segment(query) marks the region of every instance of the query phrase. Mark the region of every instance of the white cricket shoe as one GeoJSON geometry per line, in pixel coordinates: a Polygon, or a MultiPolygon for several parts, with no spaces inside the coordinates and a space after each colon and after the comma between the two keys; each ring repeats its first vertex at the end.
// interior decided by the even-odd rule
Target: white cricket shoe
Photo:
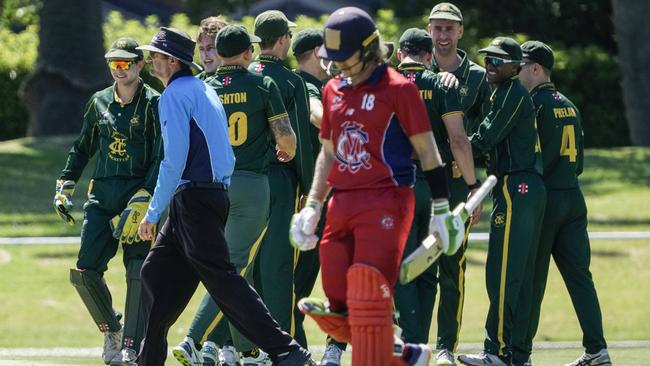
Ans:
{"type": "Polygon", "coordinates": [[[480,354],[459,355],[458,360],[461,364],[472,366],[509,366],[511,362],[506,362],[500,357],[496,355],[487,353],[482,351],[480,354]]]}
{"type": "Polygon", "coordinates": [[[241,362],[242,366],[273,366],[273,363],[268,354],[264,352],[260,349],[257,357],[243,357],[241,358],[241,362]]]}
{"type": "Polygon", "coordinates": [[[453,352],[450,351],[446,349],[442,349],[437,353],[436,358],[436,365],[441,365],[456,366],[455,360],[453,352]]]}
{"type": "Polygon", "coordinates": [[[320,366],[341,366],[341,359],[343,352],[340,348],[333,344],[329,344],[326,348],[320,363],[320,366]]]}
{"type": "Polygon", "coordinates": [[[115,356],[110,362],[110,366],[135,366],[136,364],[135,362],[137,358],[137,353],[134,349],[128,348],[124,348],[117,354],[115,356]]]}
{"type": "Polygon", "coordinates": [[[603,349],[597,353],[593,354],[583,353],[583,355],[573,362],[565,365],[566,366],[611,366],[611,360],[607,349],[603,349]]]}
{"type": "Polygon", "coordinates": [[[532,366],[532,359],[530,355],[528,359],[526,362],[523,366],[532,366]]]}
{"type": "Polygon", "coordinates": [[[120,354],[121,348],[122,337],[123,327],[121,327],[119,331],[113,332],[108,331],[104,332],[104,343],[103,347],[102,358],[105,364],[109,365],[110,363],[116,355],[120,354]]]}
{"type": "Polygon", "coordinates": [[[234,346],[225,346],[220,349],[219,356],[220,363],[224,366],[240,366],[240,358],[239,353],[234,346]]]}
{"type": "Polygon", "coordinates": [[[178,345],[172,349],[172,353],[176,360],[184,366],[202,366],[204,361],[200,353],[196,348],[193,340],[189,337],[185,337],[183,341],[178,345]]]}
{"type": "Polygon", "coordinates": [[[201,355],[203,359],[203,366],[220,366],[219,359],[219,348],[215,343],[210,341],[205,341],[201,349],[201,355]]]}

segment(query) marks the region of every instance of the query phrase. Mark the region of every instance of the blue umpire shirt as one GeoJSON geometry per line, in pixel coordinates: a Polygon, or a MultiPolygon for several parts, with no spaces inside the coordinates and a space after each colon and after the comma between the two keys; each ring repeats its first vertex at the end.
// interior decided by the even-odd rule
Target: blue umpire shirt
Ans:
{"type": "Polygon", "coordinates": [[[145,218],[149,223],[157,223],[170,202],[175,191],[179,186],[191,182],[213,182],[229,184],[236,160],[229,139],[227,118],[223,107],[215,91],[193,75],[189,70],[182,70],[173,74],[159,101],[159,112],[164,148],[164,158],[160,165],[156,188],[145,218]]]}

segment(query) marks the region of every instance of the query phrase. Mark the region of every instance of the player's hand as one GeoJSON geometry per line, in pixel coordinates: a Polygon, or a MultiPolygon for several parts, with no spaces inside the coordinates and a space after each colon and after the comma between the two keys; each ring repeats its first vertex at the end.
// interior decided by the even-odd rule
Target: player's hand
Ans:
{"type": "Polygon", "coordinates": [[[147,211],[151,198],[151,194],[144,189],[139,189],[129,201],[126,208],[119,217],[119,221],[114,218],[110,221],[114,227],[113,234],[114,238],[119,239],[119,244],[132,244],[141,240],[138,237],[139,226],[147,211]]]}
{"type": "Polygon", "coordinates": [[[441,72],[439,73],[438,73],[441,82],[445,87],[450,88],[458,88],[459,84],[459,82],[455,75],[453,73],[445,72],[441,72]]]}
{"type": "Polygon", "coordinates": [[[316,200],[312,199],[308,199],[304,208],[298,213],[293,215],[291,222],[289,235],[291,244],[295,247],[303,251],[311,250],[315,248],[318,242],[318,238],[315,233],[320,217],[322,208],[322,204],[316,200]]]}
{"type": "Polygon", "coordinates": [[[458,216],[454,216],[449,209],[449,204],[447,200],[435,202],[433,202],[432,211],[429,227],[429,234],[436,237],[444,254],[449,255],[453,255],[460,247],[464,238],[465,226],[463,220],[458,216]]]}
{"type": "Polygon", "coordinates": [[[294,157],[294,155],[289,154],[289,153],[282,150],[280,150],[278,145],[276,145],[276,155],[279,161],[283,162],[287,162],[291,161],[294,157]]]}
{"type": "MultiPolygon", "coordinates": [[[[478,224],[480,220],[481,212],[482,212],[483,202],[481,202],[475,209],[472,213],[471,218],[471,224],[474,225],[478,224]]],[[[468,196],[468,199],[478,191],[478,188],[474,188],[476,189],[471,190],[468,196]]]]}
{"type": "Polygon", "coordinates": [[[61,217],[64,222],[70,225],[74,225],[75,221],[70,212],[73,206],[71,199],[73,195],[75,188],[75,182],[71,180],[56,180],[56,186],[55,195],[53,201],[53,205],[56,212],[61,217]]]}
{"type": "Polygon", "coordinates": [[[140,238],[140,240],[145,241],[149,240],[151,241],[155,240],[156,230],[156,225],[157,224],[148,222],[145,218],[143,218],[138,227],[137,231],[138,235],[140,238]]]}

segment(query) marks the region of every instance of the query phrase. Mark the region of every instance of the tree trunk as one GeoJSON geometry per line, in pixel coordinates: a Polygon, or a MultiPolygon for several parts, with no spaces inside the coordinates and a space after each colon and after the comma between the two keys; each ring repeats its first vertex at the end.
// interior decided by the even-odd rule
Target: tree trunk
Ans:
{"type": "Polygon", "coordinates": [[[630,133],[630,139],[633,145],[640,146],[650,146],[650,82],[650,41],[650,28],[647,24],[647,17],[650,12],[650,2],[646,0],[613,0],[613,15],[615,31],[615,37],[618,43],[619,62],[623,76],[622,85],[626,116],[630,133]]]}
{"type": "Polygon", "coordinates": [[[103,56],[104,54],[101,5],[99,0],[70,1],[66,0],[45,0],[40,12],[40,22],[38,56],[35,69],[23,86],[23,98],[30,112],[30,122],[27,135],[36,136],[76,133],[80,130],[84,105],[91,94],[109,84],[110,76],[103,56]]]}

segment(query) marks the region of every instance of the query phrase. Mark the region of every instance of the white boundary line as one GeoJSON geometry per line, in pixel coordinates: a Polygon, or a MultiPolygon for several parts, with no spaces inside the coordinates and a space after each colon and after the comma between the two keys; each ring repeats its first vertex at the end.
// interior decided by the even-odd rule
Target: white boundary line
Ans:
{"type": "MultiPolygon", "coordinates": [[[[0,245],[60,245],[65,244],[67,245],[80,244],[80,238],[77,236],[66,236],[64,237],[0,237],[0,245]]],[[[588,237],[592,240],[639,240],[650,239],[650,231],[613,231],[611,232],[590,232],[588,237]]],[[[483,232],[479,233],[470,233],[469,240],[472,241],[487,241],[490,234],[483,232]]]]}
{"type": "MultiPolygon", "coordinates": [[[[0,358],[7,357],[92,357],[101,355],[102,349],[98,347],[92,348],[79,348],[56,347],[52,348],[0,348],[0,358]]],[[[536,342],[534,346],[534,350],[578,349],[583,349],[581,342],[536,342]]],[[[650,341],[608,341],[608,349],[615,349],[644,348],[650,349],[650,341]]],[[[483,343],[461,343],[458,348],[458,351],[474,351],[483,349],[483,343]]],[[[322,354],[325,350],[325,346],[313,346],[308,349],[315,354],[322,354]]],[[[350,352],[350,347],[346,350],[350,352]]]]}

